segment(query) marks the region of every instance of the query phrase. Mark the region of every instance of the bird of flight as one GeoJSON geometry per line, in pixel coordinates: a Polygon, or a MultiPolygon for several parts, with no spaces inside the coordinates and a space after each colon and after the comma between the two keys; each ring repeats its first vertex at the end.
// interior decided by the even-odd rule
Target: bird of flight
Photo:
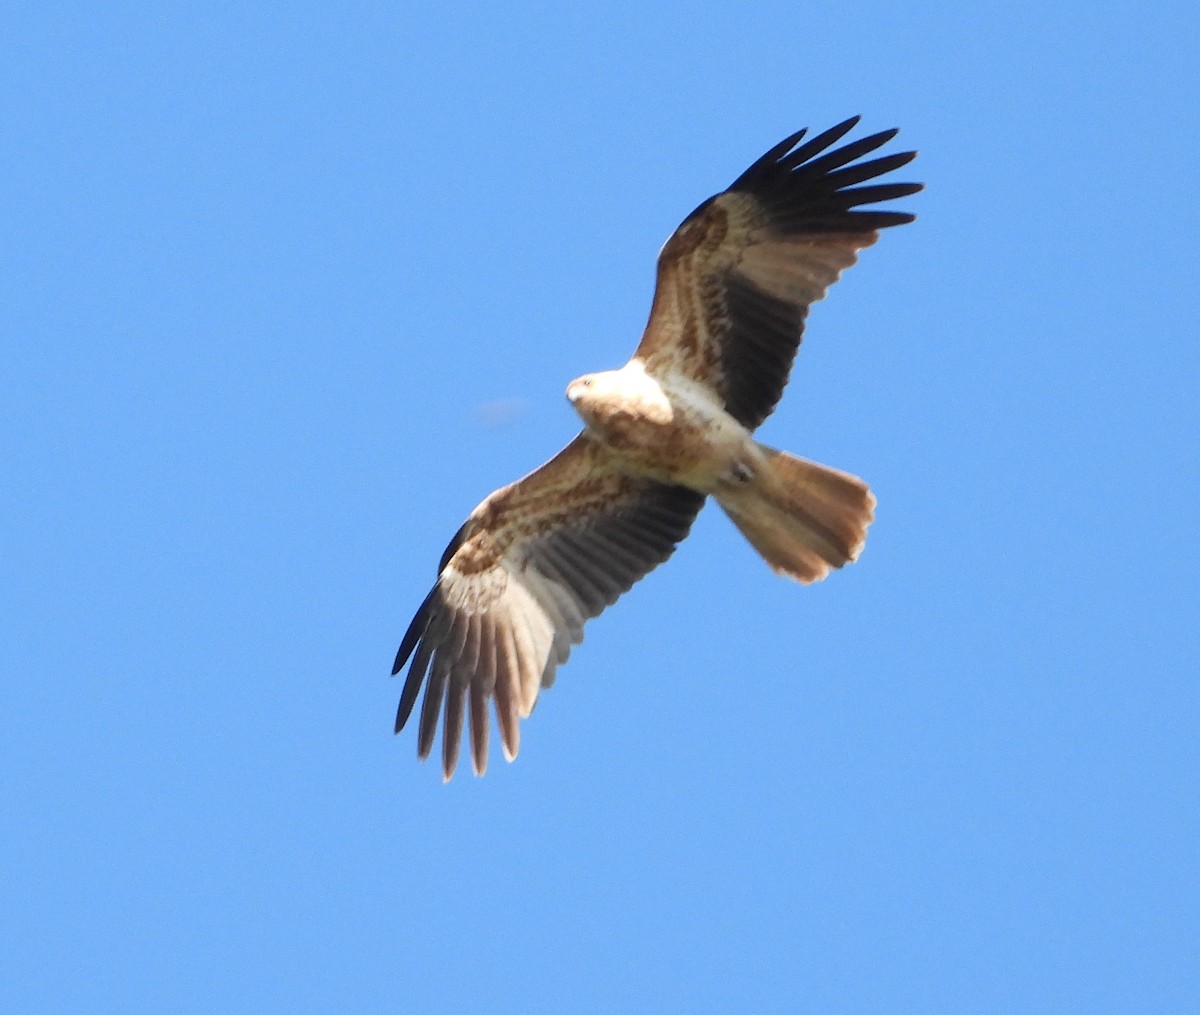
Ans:
{"type": "Polygon", "coordinates": [[[913,214],[864,207],[917,193],[921,184],[892,182],[859,186],[910,163],[915,151],[858,161],[896,136],[892,129],[829,150],[859,122],[856,116],[806,141],[804,129],[773,146],[725,191],[703,203],[682,222],[660,252],[650,319],[632,359],[621,369],[583,375],[565,391],[586,427],[546,465],[487,496],[458,531],[440,560],[437,580],[402,639],[392,674],[413,657],[396,716],[396,733],[404,727],[425,684],[418,729],[418,755],[427,759],[443,716],[442,764],[445,780],[455,772],[467,714],[474,772],[482,776],[488,763],[488,702],[493,700],[504,754],[511,761],[519,750],[520,726],[583,634],[583,625],[671,555],[710,494],[774,571],[807,584],[858,558],[876,501],[861,479],[757,443],[751,434],[776,407],[801,340],[807,311],[885,228],[911,222],[913,214]]]}

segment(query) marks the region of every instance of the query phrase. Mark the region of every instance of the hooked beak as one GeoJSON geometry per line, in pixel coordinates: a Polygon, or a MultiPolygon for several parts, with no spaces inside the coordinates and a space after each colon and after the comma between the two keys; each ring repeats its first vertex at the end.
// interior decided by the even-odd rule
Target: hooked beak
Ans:
{"type": "Polygon", "coordinates": [[[567,386],[566,395],[568,401],[574,404],[591,385],[591,381],[590,377],[584,376],[573,381],[567,386]]]}

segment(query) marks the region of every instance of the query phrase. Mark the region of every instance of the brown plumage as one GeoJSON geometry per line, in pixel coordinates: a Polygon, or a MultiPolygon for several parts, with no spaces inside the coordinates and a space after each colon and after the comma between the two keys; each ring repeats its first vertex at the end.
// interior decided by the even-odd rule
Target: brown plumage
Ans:
{"type": "Polygon", "coordinates": [[[503,750],[509,761],[519,752],[520,725],[583,633],[583,625],[671,555],[710,493],[772,568],[801,582],[816,581],[859,555],[875,500],[862,480],[757,443],[750,435],[775,407],[788,380],[809,308],[884,228],[913,221],[910,213],[860,208],[916,193],[921,184],[897,183],[857,186],[909,163],[912,151],[856,162],[894,137],[894,129],[828,150],[858,123],[855,117],[805,142],[802,130],[768,151],[724,192],[702,203],[679,227],[661,250],[650,320],[632,360],[620,370],[587,375],[571,383],[566,393],[587,426],[565,449],[532,474],[491,494],[472,512],[441,559],[437,581],[408,628],[396,658],[394,674],[412,657],[396,719],[396,732],[406,724],[424,684],[417,739],[420,758],[429,756],[442,718],[442,771],[448,780],[456,767],[464,723],[469,720],[473,769],[483,775],[488,754],[488,700],[494,702],[503,750]]]}

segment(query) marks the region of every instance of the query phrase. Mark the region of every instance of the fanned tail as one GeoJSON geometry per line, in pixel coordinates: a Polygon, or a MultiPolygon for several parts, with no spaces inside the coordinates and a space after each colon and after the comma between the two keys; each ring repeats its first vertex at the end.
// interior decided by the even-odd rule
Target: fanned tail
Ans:
{"type": "Polygon", "coordinates": [[[824,578],[830,571],[857,559],[865,542],[866,531],[873,517],[875,499],[866,484],[855,476],[759,444],[766,463],[746,486],[718,490],[716,498],[733,522],[773,570],[806,584],[824,578]]]}

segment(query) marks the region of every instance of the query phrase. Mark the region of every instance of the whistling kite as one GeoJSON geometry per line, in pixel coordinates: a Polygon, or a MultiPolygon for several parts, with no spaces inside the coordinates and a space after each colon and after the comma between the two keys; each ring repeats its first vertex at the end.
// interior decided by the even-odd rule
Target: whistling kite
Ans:
{"type": "Polygon", "coordinates": [[[679,225],[658,256],[656,289],[646,330],[631,360],[619,370],[588,374],[570,383],[565,392],[586,427],[565,449],[530,475],[491,494],[471,513],[440,560],[438,578],[403,637],[393,673],[413,655],[394,727],[403,728],[428,675],[418,732],[418,756],[430,754],[444,701],[443,772],[448,780],[456,767],[468,700],[473,768],[482,776],[488,756],[488,699],[494,699],[504,754],[511,761],[519,751],[519,724],[583,635],[583,626],[674,551],[710,493],[772,569],[806,584],[857,558],[873,515],[874,497],[858,478],[756,443],[751,435],[775,407],[789,376],[809,308],[878,236],[878,230],[914,220],[907,212],[854,209],[914,194],[922,185],[911,183],[862,184],[910,163],[915,151],[855,162],[896,136],[891,129],[827,151],[859,122],[856,116],[801,144],[803,129],[772,148],[724,192],[704,202],[679,225]]]}

